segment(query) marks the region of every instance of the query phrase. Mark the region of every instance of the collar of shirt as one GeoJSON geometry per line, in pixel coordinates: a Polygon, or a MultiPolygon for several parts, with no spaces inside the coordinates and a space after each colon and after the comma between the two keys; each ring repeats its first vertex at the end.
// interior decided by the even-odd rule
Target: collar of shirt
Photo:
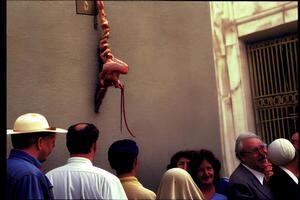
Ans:
{"type": "Polygon", "coordinates": [[[280,166],[279,167],[283,170],[293,179],[296,184],[298,184],[298,179],[291,171],[284,167],[280,166]]]}
{"type": "Polygon", "coordinates": [[[258,180],[261,184],[262,185],[263,185],[264,175],[264,174],[255,170],[250,168],[244,164],[242,162],[242,165],[248,169],[258,180]]]}
{"type": "Polygon", "coordinates": [[[134,181],[138,181],[136,177],[132,176],[127,176],[129,177],[125,177],[119,178],[121,182],[134,181]]]}
{"type": "Polygon", "coordinates": [[[121,183],[124,184],[128,183],[133,184],[135,184],[137,186],[143,186],[138,180],[135,176],[127,176],[129,177],[125,177],[119,178],[121,183]]]}
{"type": "Polygon", "coordinates": [[[40,168],[41,164],[38,160],[26,152],[25,151],[16,149],[12,149],[10,153],[9,158],[10,159],[18,158],[26,161],[34,165],[38,168],[40,168]]]}
{"type": "Polygon", "coordinates": [[[87,164],[85,165],[93,166],[92,162],[88,159],[83,157],[70,157],[68,160],[68,164],[78,164],[76,163],[81,164],[87,164]]]}

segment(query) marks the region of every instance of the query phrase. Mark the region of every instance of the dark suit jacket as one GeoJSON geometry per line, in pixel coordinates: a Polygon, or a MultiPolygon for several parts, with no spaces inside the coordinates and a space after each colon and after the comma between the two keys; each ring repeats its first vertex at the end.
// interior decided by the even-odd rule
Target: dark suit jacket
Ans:
{"type": "Polygon", "coordinates": [[[229,200],[272,200],[274,199],[270,189],[269,185],[266,184],[262,185],[261,184],[255,176],[246,168],[241,164],[240,164],[231,175],[229,180],[228,193],[229,200]]]}
{"type": "Polygon", "coordinates": [[[271,175],[270,181],[269,181],[271,189],[274,194],[275,199],[278,200],[299,200],[299,189],[298,184],[296,184],[292,178],[283,170],[280,168],[276,166],[273,166],[273,171],[274,173],[272,177],[271,175]]]}

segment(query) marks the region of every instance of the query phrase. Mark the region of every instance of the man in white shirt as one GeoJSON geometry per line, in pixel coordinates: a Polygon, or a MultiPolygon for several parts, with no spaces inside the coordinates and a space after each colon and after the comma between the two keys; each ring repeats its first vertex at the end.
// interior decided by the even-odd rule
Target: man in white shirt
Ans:
{"type": "Polygon", "coordinates": [[[249,132],[246,133],[240,134],[236,141],[235,148],[235,152],[237,157],[241,162],[239,166],[235,170],[230,177],[229,181],[228,190],[229,200],[270,200],[274,199],[268,183],[264,183],[265,176],[264,174],[272,175],[272,169],[271,164],[267,158],[267,145],[263,143],[261,139],[256,134],[249,132]]]}
{"type": "Polygon", "coordinates": [[[99,135],[99,131],[95,125],[87,123],[79,123],[69,127],[66,139],[66,144],[70,154],[67,164],[52,170],[46,174],[53,186],[54,199],[123,199],[127,199],[125,192],[118,178],[114,175],[100,168],[93,166],[92,162],[94,159],[98,147],[97,143],[99,135]]]}
{"type": "Polygon", "coordinates": [[[295,148],[292,143],[288,140],[284,138],[280,138],[275,140],[269,145],[268,150],[268,156],[270,160],[274,165],[274,175],[272,175],[269,182],[270,182],[271,189],[273,192],[276,200],[299,200],[299,195],[298,178],[299,174],[298,161],[298,156],[296,152],[295,148]]]}

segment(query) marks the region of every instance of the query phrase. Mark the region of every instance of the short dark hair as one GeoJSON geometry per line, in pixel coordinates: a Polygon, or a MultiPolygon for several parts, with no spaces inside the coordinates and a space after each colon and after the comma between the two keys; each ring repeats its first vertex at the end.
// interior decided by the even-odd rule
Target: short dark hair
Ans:
{"type": "Polygon", "coordinates": [[[72,154],[86,154],[90,152],[91,152],[91,148],[92,146],[97,140],[99,136],[99,131],[95,125],[94,124],[86,123],[78,123],[69,127],[68,130],[66,137],[66,145],[71,155],[72,154]]]}
{"type": "Polygon", "coordinates": [[[201,164],[203,160],[207,160],[212,166],[214,171],[214,183],[216,183],[220,178],[221,163],[220,162],[214,155],[210,150],[205,149],[201,149],[197,154],[191,164],[192,165],[191,170],[191,175],[194,180],[199,187],[198,171],[199,167],[201,164]]]}
{"type": "Polygon", "coordinates": [[[32,133],[25,133],[15,134],[11,134],[11,139],[13,148],[18,149],[26,149],[30,147],[36,143],[40,137],[44,138],[46,137],[55,135],[57,133],[49,132],[36,132],[32,133]]]}
{"type": "Polygon", "coordinates": [[[170,160],[170,162],[167,166],[167,170],[172,168],[176,168],[177,166],[177,164],[181,157],[182,158],[186,158],[190,160],[190,161],[192,160],[194,155],[196,151],[192,150],[181,150],[183,151],[179,151],[172,156],[170,160]]]}
{"type": "Polygon", "coordinates": [[[137,158],[139,150],[137,145],[135,141],[127,139],[123,139],[125,140],[120,140],[115,142],[109,147],[108,154],[108,158],[111,168],[115,170],[118,176],[119,175],[120,175],[131,172],[133,168],[134,160],[137,158]]]}

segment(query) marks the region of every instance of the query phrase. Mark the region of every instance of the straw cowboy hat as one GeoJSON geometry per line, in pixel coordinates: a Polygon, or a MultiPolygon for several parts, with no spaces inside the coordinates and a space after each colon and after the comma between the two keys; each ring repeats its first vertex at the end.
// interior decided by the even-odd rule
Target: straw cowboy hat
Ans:
{"type": "Polygon", "coordinates": [[[7,134],[21,134],[25,133],[44,132],[63,133],[67,133],[67,130],[59,128],[51,127],[50,127],[48,122],[46,118],[42,115],[37,113],[28,113],[20,116],[15,121],[13,129],[9,129],[7,130],[7,134]]]}

